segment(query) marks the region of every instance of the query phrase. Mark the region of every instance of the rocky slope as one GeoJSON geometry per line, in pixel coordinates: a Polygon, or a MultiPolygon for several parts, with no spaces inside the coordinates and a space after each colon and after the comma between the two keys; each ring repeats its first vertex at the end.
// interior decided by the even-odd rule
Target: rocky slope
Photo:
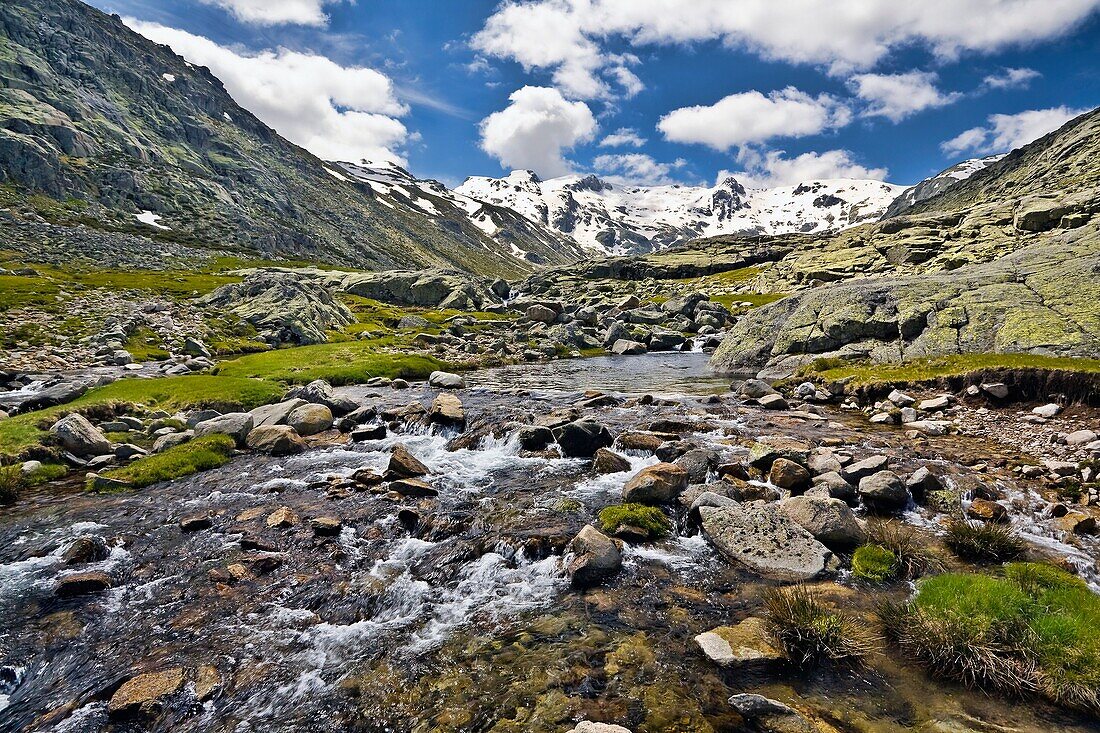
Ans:
{"type": "MultiPolygon", "coordinates": [[[[74,0],[13,0],[0,7],[0,205],[8,209],[3,226],[37,226],[43,220],[66,228],[76,225],[137,234],[148,239],[237,248],[247,252],[379,269],[401,266],[450,266],[472,271],[518,273],[530,268],[525,249],[513,246],[503,237],[491,238],[463,213],[449,211],[430,216],[391,206],[364,186],[287,141],[235,103],[215,76],[126,28],[121,21],[74,0]]],[[[70,231],[36,231],[32,239],[48,236],[61,248],[70,231]]],[[[542,261],[554,261],[550,248],[532,245],[542,261]]]]}
{"type": "Polygon", "coordinates": [[[1009,352],[1090,357],[1100,354],[1100,319],[1095,304],[1100,297],[1100,169],[1095,162],[1100,146],[1100,111],[1093,111],[909,209],[911,213],[798,246],[759,275],[753,286],[764,291],[795,292],[790,297],[750,313],[734,327],[712,361],[719,370],[767,364],[769,373],[788,373],[799,365],[821,356],[897,361],[913,357],[960,353],[1009,352]]]}
{"type": "Polygon", "coordinates": [[[884,214],[884,218],[889,218],[904,212],[908,208],[919,202],[941,193],[950,186],[967,179],[974,174],[1000,160],[1004,155],[995,155],[987,157],[966,160],[952,166],[936,174],[905,190],[892,202],[884,214]]]}
{"type": "Polygon", "coordinates": [[[455,192],[464,196],[511,208],[530,221],[567,236],[588,250],[609,254],[643,253],[659,250],[701,237],[722,234],[752,235],[835,231],[878,219],[903,187],[876,181],[838,179],[814,181],[771,189],[748,189],[731,176],[712,188],[675,185],[644,187],[615,184],[593,176],[572,175],[543,181],[531,171],[515,171],[503,178],[470,177],[455,192]]]}

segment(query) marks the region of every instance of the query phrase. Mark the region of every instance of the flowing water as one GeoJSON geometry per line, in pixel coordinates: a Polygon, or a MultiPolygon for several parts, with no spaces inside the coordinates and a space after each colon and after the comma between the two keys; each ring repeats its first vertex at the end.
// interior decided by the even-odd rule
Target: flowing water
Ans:
{"type": "MultiPolygon", "coordinates": [[[[378,442],[320,446],[290,459],[243,455],[221,469],[129,494],[89,495],[72,487],[43,490],[0,517],[0,730],[361,731],[567,731],[580,719],[615,720],[637,732],[740,730],[725,698],[749,690],[793,702],[842,731],[1086,731],[1092,724],[1036,702],[1008,703],[929,680],[922,672],[882,655],[864,672],[822,669],[809,676],[786,672],[765,677],[721,671],[701,656],[691,638],[716,625],[737,622],[757,609],[764,584],[733,569],[679,516],[676,536],[664,542],[626,547],[624,570],[605,586],[586,592],[572,591],[561,569],[564,544],[603,506],[616,501],[631,472],[656,460],[650,455],[628,454],[632,471],[595,477],[583,461],[521,451],[513,430],[490,431],[471,448],[448,444],[455,435],[416,427],[378,442]],[[155,721],[118,720],[108,715],[107,700],[134,673],[183,667],[188,686],[155,721]],[[348,477],[362,468],[382,469],[395,442],[402,442],[429,467],[440,496],[417,501],[364,490],[348,477]],[[65,574],[102,569],[115,580],[109,591],[73,599],[55,598],[54,587],[65,574]],[[108,557],[88,565],[66,566],[62,557],[75,538],[101,536],[111,544],[108,557]],[[333,537],[314,536],[309,519],[337,516],[344,528],[333,537]],[[264,518],[285,505],[302,520],[290,527],[268,527],[264,518]],[[212,528],[185,534],[180,518],[212,514],[212,528]],[[217,669],[217,691],[205,695],[197,681],[207,665],[217,669]]],[[[461,393],[474,431],[484,417],[501,426],[568,407],[587,389],[675,395],[674,399],[588,410],[615,431],[647,424],[660,416],[699,421],[695,440],[732,460],[745,454],[744,436],[775,433],[837,437],[862,446],[888,446],[891,433],[862,434],[841,415],[827,422],[778,416],[704,399],[727,383],[704,373],[700,356],[689,354],[501,368],[470,376],[471,388],[461,393]]],[[[830,580],[821,592],[853,613],[870,615],[872,595],[830,580]]],[[[348,390],[366,403],[396,407],[430,393],[348,390]]],[[[1071,548],[1095,564],[1096,548],[1071,548]]]]}

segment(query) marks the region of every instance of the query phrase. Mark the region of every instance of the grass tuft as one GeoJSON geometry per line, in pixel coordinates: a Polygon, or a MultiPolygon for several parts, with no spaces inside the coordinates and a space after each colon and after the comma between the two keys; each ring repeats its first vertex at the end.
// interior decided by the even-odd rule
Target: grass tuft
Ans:
{"type": "Polygon", "coordinates": [[[193,439],[187,442],[170,448],[160,453],[144,457],[124,467],[105,472],[102,476],[127,482],[135,488],[141,488],[160,482],[179,478],[203,471],[219,467],[229,462],[236,444],[232,437],[224,435],[209,435],[193,439]]]}
{"type": "Polygon", "coordinates": [[[1015,529],[1008,525],[1000,525],[956,519],[948,524],[944,541],[947,547],[960,558],[974,562],[1003,562],[1017,558],[1026,551],[1026,543],[1019,536],[1015,529]]]}
{"type": "Polygon", "coordinates": [[[852,559],[852,574],[858,579],[879,583],[883,583],[894,579],[898,573],[898,558],[893,552],[877,544],[870,544],[859,547],[855,552],[852,559]]]}
{"type": "Polygon", "coordinates": [[[896,562],[894,570],[897,577],[912,579],[943,571],[944,567],[943,563],[929,547],[914,528],[904,522],[895,520],[879,521],[875,520],[868,523],[867,528],[868,544],[876,545],[889,551],[894,555],[896,562]]]}
{"type": "Polygon", "coordinates": [[[13,504],[18,500],[23,489],[26,485],[26,481],[19,465],[9,465],[5,466],[0,466],[0,505],[8,505],[13,504]]]}
{"type": "Polygon", "coordinates": [[[873,648],[873,639],[867,635],[862,626],[846,615],[833,611],[819,600],[814,592],[802,584],[793,587],[769,589],[764,596],[765,609],[764,616],[771,634],[791,661],[802,667],[809,667],[826,660],[837,663],[854,664],[861,663],[873,648]]]}

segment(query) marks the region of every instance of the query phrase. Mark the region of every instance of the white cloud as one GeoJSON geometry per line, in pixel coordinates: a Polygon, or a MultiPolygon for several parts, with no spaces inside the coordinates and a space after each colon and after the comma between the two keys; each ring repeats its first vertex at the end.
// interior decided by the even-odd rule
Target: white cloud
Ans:
{"type": "Polygon", "coordinates": [[[983,81],[983,86],[992,89],[998,89],[1026,87],[1035,79],[1041,76],[1040,72],[1029,68],[1006,68],[997,74],[986,76],[983,81]]]}
{"type": "Polygon", "coordinates": [[[483,54],[517,61],[527,69],[553,69],[555,82],[570,95],[585,97],[607,95],[608,86],[601,76],[611,57],[602,46],[623,39],[636,47],[714,41],[749,50],[767,59],[824,65],[836,74],[869,69],[895,49],[918,44],[945,60],[966,51],[991,52],[1011,46],[1056,38],[1077,28],[1100,4],[1100,0],[928,0],[900,3],[895,0],[861,0],[857,2],[822,2],[818,0],[583,0],[506,0],[472,38],[471,45],[483,54]]]}
{"type": "Polygon", "coordinates": [[[530,169],[545,178],[563,175],[571,171],[573,166],[564,156],[564,152],[579,144],[592,140],[598,128],[596,120],[588,106],[582,101],[569,102],[554,88],[526,86],[511,93],[509,106],[488,116],[480,123],[481,145],[483,150],[500,161],[505,168],[530,169]]]}
{"type": "Polygon", "coordinates": [[[666,185],[680,182],[671,175],[672,171],[686,165],[686,161],[680,158],[671,163],[656,162],[650,155],[636,153],[608,154],[597,156],[593,161],[594,169],[610,175],[604,176],[615,183],[643,186],[666,185]]]}
{"type": "Polygon", "coordinates": [[[769,188],[779,186],[792,185],[811,180],[846,178],[859,179],[884,180],[889,172],[884,168],[868,168],[853,160],[848,150],[830,150],[822,153],[809,152],[790,158],[785,157],[785,151],[759,151],[747,148],[738,153],[737,160],[744,166],[744,170],[732,173],[725,171],[718,173],[718,182],[731,174],[746,186],[757,188],[769,188]]]}
{"type": "Polygon", "coordinates": [[[313,26],[324,26],[328,24],[328,16],[324,13],[323,6],[330,3],[334,0],[200,0],[203,4],[212,5],[225,9],[242,22],[261,25],[295,24],[313,26]]]}
{"type": "Polygon", "coordinates": [[[938,76],[931,72],[912,71],[898,74],[863,74],[854,76],[848,81],[856,95],[870,105],[863,113],[868,116],[883,116],[896,123],[924,109],[946,106],[962,97],[960,93],[944,93],[936,87],[938,76]]]}
{"type": "Polygon", "coordinates": [[[842,127],[851,121],[851,111],[839,100],[825,93],[815,97],[791,87],[764,95],[757,90],[729,95],[713,105],[687,107],[674,110],[661,118],[657,126],[667,141],[704,144],[718,150],[728,150],[732,147],[764,142],[776,137],[800,137],[842,127]]]}
{"type": "Polygon", "coordinates": [[[977,154],[984,155],[1006,152],[1020,147],[1057,129],[1070,120],[1084,113],[1087,109],[1074,109],[1064,106],[1052,108],[1026,111],[1015,114],[992,114],[987,119],[987,126],[971,128],[942,143],[940,147],[947,155],[977,154]]]}
{"type": "Polygon", "coordinates": [[[603,138],[599,144],[602,147],[619,147],[623,146],[642,147],[647,141],[645,138],[641,137],[635,129],[631,128],[619,128],[619,129],[603,138]]]}
{"type": "Polygon", "coordinates": [[[286,138],[324,159],[357,161],[361,159],[404,161],[396,151],[409,137],[406,127],[396,118],[407,113],[409,109],[397,99],[390,79],[377,71],[367,68],[341,66],[322,56],[303,54],[283,49],[250,54],[223,47],[206,38],[156,24],[126,18],[125,23],[136,31],[158,43],[166,44],[190,62],[209,67],[237,102],[286,138]]]}

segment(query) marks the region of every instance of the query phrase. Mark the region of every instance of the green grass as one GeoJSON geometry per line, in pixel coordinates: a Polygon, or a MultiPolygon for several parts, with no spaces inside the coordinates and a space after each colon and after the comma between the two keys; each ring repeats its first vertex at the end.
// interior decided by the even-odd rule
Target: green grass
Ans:
{"type": "Polygon", "coordinates": [[[764,616],[769,632],[785,652],[789,660],[801,667],[809,667],[826,660],[851,664],[861,662],[873,648],[873,641],[865,632],[863,626],[850,617],[833,610],[823,603],[811,589],[802,585],[783,588],[769,588],[764,595],[764,616]]]}
{"type": "Polygon", "coordinates": [[[36,306],[48,309],[56,306],[56,299],[60,289],[58,284],[44,277],[5,275],[0,275],[0,311],[29,306],[36,306]]]}
{"type": "Polygon", "coordinates": [[[1056,702],[1095,713],[1100,712],[1100,600],[1079,578],[1052,566],[1030,563],[1006,565],[1004,578],[977,574],[945,574],[922,581],[912,602],[890,609],[885,617],[888,633],[908,652],[928,665],[934,673],[969,684],[1014,693],[1036,691],[1056,702]]]}
{"type": "MultiPolygon", "coordinates": [[[[399,320],[405,316],[419,316],[428,321],[428,326],[408,330],[412,332],[423,331],[436,333],[446,326],[448,320],[457,316],[469,317],[481,322],[489,322],[511,320],[518,318],[518,314],[512,313],[501,314],[478,311],[462,311],[450,309],[436,309],[396,306],[372,299],[348,294],[339,294],[340,298],[352,311],[359,322],[344,329],[350,334],[356,334],[365,331],[391,331],[395,329],[399,320]]],[[[477,330],[477,323],[468,328],[477,330]]]]}
{"type": "Polygon", "coordinates": [[[63,464],[45,463],[38,470],[25,477],[27,485],[34,486],[42,484],[65,477],[69,473],[69,469],[63,464]]]}
{"type": "Polygon", "coordinates": [[[250,409],[279,399],[284,392],[283,386],[270,382],[239,377],[212,375],[193,375],[152,379],[127,378],[89,391],[71,403],[19,415],[0,421],[0,456],[17,456],[31,447],[42,444],[47,435],[48,426],[64,413],[85,411],[91,408],[121,404],[140,404],[169,411],[207,407],[218,409],[250,409]]]}
{"type": "Polygon", "coordinates": [[[961,520],[950,521],[947,527],[944,543],[951,551],[961,558],[975,562],[1002,562],[1019,557],[1026,549],[1026,544],[1011,526],[961,520]]]}
{"type": "Polygon", "coordinates": [[[894,579],[897,574],[898,561],[894,553],[884,547],[877,545],[865,545],[858,548],[855,552],[852,559],[852,570],[853,576],[859,579],[877,583],[882,583],[894,579]]]}
{"type": "Polygon", "coordinates": [[[135,488],[141,488],[160,482],[179,478],[222,466],[230,461],[236,444],[232,437],[224,435],[207,435],[173,447],[159,453],[144,457],[124,467],[104,472],[102,476],[127,482],[135,488]]]}
{"type": "Polygon", "coordinates": [[[839,363],[835,360],[823,360],[803,370],[801,376],[816,376],[825,380],[849,379],[857,385],[930,381],[945,377],[959,376],[985,369],[1018,369],[1061,370],[1089,373],[1100,373],[1100,359],[1053,357],[1025,354],[1009,354],[985,353],[955,355],[948,357],[915,360],[898,364],[839,363]]]}
{"type": "Polygon", "coordinates": [[[733,303],[745,302],[752,303],[751,307],[759,307],[780,300],[786,296],[786,293],[769,293],[763,294],[741,293],[735,293],[712,296],[711,301],[718,303],[732,311],[737,311],[742,309],[733,307],[733,303]]]}
{"type": "Polygon", "coordinates": [[[130,336],[124,347],[131,355],[135,362],[141,362],[168,359],[170,355],[164,348],[159,336],[151,329],[147,327],[141,327],[130,336]]]}
{"type": "Polygon", "coordinates": [[[659,508],[636,503],[629,503],[618,505],[608,506],[600,511],[598,516],[603,532],[614,533],[624,526],[634,527],[644,531],[650,539],[654,539],[666,536],[671,532],[672,527],[670,521],[659,508]]]}
{"type": "Polygon", "coordinates": [[[697,289],[700,289],[715,285],[737,285],[748,281],[760,274],[765,268],[757,266],[751,266],[699,277],[679,279],[675,281],[690,285],[697,289]]]}
{"type": "Polygon", "coordinates": [[[251,377],[300,384],[323,378],[334,385],[361,383],[373,377],[402,378],[425,378],[433,371],[446,367],[437,359],[422,355],[379,352],[380,343],[377,339],[366,342],[331,343],[277,350],[243,356],[218,365],[217,376],[239,378],[251,377]]]}

